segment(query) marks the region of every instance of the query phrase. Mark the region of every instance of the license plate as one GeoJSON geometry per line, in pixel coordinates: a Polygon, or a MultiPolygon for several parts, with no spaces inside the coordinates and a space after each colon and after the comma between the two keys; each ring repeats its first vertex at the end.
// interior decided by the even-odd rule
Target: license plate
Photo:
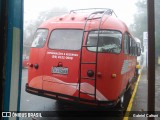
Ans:
{"type": "Polygon", "coordinates": [[[52,73],[61,74],[68,74],[68,68],[60,67],[52,67],[52,73]]]}

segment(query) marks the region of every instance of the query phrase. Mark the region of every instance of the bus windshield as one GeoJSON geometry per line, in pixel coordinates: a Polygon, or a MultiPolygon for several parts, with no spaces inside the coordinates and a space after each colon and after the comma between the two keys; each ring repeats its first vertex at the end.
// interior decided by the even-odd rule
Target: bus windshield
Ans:
{"type": "Polygon", "coordinates": [[[49,45],[47,46],[51,49],[56,49],[71,50],[80,50],[81,46],[83,32],[82,30],[70,29],[58,29],[53,31],[52,31],[49,41],[49,45]]]}
{"type": "Polygon", "coordinates": [[[87,41],[87,47],[88,45],[87,49],[90,51],[96,52],[96,51],[97,47],[96,47],[98,43],[98,49],[97,51],[100,52],[107,52],[116,53],[120,53],[121,48],[121,44],[122,36],[121,32],[117,31],[109,30],[102,30],[100,31],[99,32],[99,37],[98,35],[98,31],[93,31],[89,32],[88,38],[87,41]],[[98,40],[98,36],[99,38],[99,43],[98,40]]]}

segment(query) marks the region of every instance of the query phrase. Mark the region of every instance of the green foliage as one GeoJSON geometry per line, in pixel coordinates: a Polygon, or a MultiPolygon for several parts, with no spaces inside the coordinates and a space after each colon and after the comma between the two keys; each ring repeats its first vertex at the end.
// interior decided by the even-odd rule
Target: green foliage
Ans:
{"type": "MultiPolygon", "coordinates": [[[[147,19],[147,0],[138,0],[138,2],[136,4],[137,8],[137,12],[134,16],[134,22],[131,26],[130,24],[130,28],[132,28],[131,31],[133,34],[143,42],[142,39],[143,41],[143,32],[149,31],[146,29],[148,29],[147,24],[148,24],[147,21],[148,17],[147,19]]],[[[159,13],[160,9],[160,0],[155,0],[155,40],[156,52],[156,56],[158,56],[159,55],[160,57],[160,11],[159,13]]]]}
{"type": "Polygon", "coordinates": [[[146,32],[147,30],[147,5],[146,0],[139,0],[136,4],[137,8],[137,11],[135,15],[134,16],[134,23],[130,26],[132,26],[132,33],[138,38],[142,41],[143,39],[143,32],[146,32]]]}

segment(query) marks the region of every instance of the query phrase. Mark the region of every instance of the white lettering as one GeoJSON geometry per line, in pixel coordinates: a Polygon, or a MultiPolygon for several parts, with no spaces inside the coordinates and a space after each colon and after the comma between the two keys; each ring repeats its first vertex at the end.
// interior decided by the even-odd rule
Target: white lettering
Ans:
{"type": "Polygon", "coordinates": [[[53,59],[60,59],[73,60],[74,58],[75,57],[79,56],[77,55],[79,54],[69,53],[55,52],[47,52],[47,54],[51,54],[53,59]]]}
{"type": "Polygon", "coordinates": [[[73,57],[68,57],[67,55],[66,59],[73,60],[73,57]]]}
{"type": "Polygon", "coordinates": [[[17,114],[13,112],[12,115],[12,117],[17,117],[17,114]]]}
{"type": "Polygon", "coordinates": [[[28,117],[42,117],[41,113],[28,113],[28,117]]]}
{"type": "Polygon", "coordinates": [[[145,117],[145,114],[133,114],[133,117],[145,117]]]}
{"type": "Polygon", "coordinates": [[[154,115],[155,114],[146,114],[146,117],[159,117],[158,114],[154,115]]]}

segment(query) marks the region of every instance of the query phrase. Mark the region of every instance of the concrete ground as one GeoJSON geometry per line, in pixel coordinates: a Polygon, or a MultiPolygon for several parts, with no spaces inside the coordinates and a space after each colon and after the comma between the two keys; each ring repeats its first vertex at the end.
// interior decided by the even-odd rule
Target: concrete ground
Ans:
{"type": "MultiPolygon", "coordinates": [[[[136,94],[134,98],[133,105],[131,111],[132,113],[132,111],[135,112],[135,111],[139,113],[140,114],[142,113],[140,112],[147,111],[147,104],[148,92],[148,88],[147,73],[148,75],[147,70],[147,68],[145,67],[144,66],[141,76],[138,86],[138,88],[136,94]]],[[[160,120],[160,66],[156,66],[156,77],[155,92],[155,111],[158,111],[159,115],[159,117],[156,117],[155,120],[160,120]]],[[[130,117],[129,120],[147,120],[147,117],[130,117]]]]}

